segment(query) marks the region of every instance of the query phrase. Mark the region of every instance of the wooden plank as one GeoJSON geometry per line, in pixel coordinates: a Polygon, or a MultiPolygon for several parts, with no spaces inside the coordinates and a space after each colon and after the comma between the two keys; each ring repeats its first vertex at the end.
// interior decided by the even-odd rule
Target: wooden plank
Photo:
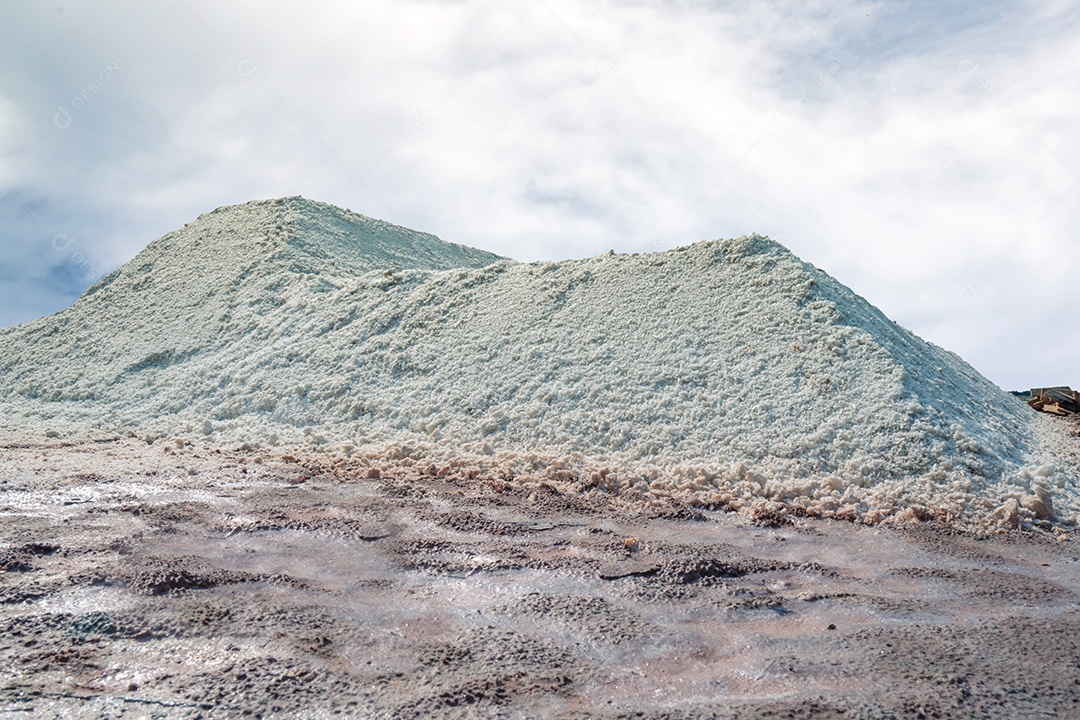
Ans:
{"type": "Polygon", "coordinates": [[[1042,411],[1059,416],[1065,416],[1070,414],[1063,409],[1056,403],[1048,403],[1043,406],[1042,411]]]}
{"type": "Polygon", "coordinates": [[[1057,403],[1071,403],[1073,399],[1071,391],[1067,393],[1057,388],[1051,388],[1044,391],[1044,396],[1052,400],[1057,403]]]}
{"type": "Polygon", "coordinates": [[[1055,387],[1032,388],[1030,392],[1031,399],[1027,400],[1027,404],[1036,410],[1060,416],[1080,415],[1080,391],[1074,391],[1068,386],[1055,387]]]}

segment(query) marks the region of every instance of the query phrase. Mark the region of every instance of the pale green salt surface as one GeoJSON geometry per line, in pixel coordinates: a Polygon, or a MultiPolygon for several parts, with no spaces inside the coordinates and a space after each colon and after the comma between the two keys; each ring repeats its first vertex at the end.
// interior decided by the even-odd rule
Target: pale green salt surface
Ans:
{"type": "Polygon", "coordinates": [[[35,433],[128,432],[196,436],[250,445],[416,442],[435,450],[513,457],[535,455],[582,472],[594,467],[614,468],[628,482],[710,499],[768,499],[871,520],[923,505],[958,517],[1037,521],[1050,504],[1054,520],[1073,521],[1079,509],[1077,445],[1055,420],[1039,416],[951,353],[912,335],[834,279],[763,236],[715,241],[648,255],[612,255],[554,263],[518,263],[299,197],[221,208],[158,240],[63,312],[0,332],[0,392],[4,428],[35,433]]]}

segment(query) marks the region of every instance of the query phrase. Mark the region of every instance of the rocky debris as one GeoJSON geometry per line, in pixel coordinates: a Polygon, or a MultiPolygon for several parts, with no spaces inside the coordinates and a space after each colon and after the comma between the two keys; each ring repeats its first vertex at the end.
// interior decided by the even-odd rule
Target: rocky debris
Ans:
{"type": "Polygon", "coordinates": [[[59,546],[47,543],[29,543],[16,548],[0,551],[0,572],[29,572],[35,569],[34,562],[35,558],[50,556],[59,550],[59,546]]]}
{"type": "Polygon", "coordinates": [[[118,563],[99,583],[104,584],[122,584],[139,595],[160,595],[185,592],[191,590],[202,590],[240,583],[266,582],[290,585],[300,585],[299,581],[281,574],[267,574],[228,570],[215,567],[204,558],[193,555],[177,556],[139,556],[126,558],[118,563]]]}

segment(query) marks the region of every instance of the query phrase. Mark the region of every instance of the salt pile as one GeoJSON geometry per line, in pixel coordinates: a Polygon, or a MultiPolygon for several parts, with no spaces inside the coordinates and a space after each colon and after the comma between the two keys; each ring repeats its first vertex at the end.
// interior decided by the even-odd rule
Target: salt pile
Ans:
{"type": "Polygon", "coordinates": [[[1075,448],[1062,430],[986,380],[958,356],[915,337],[835,280],[763,236],[706,242],[658,254],[605,256],[557,263],[518,263],[298,197],[221,208],[150,244],[140,255],[90,289],[67,311],[0,332],[0,390],[8,429],[186,434],[253,445],[406,443],[433,452],[459,452],[595,477],[609,490],[675,494],[738,507],[781,502],[802,512],[868,520],[934,513],[964,521],[1075,520],[1080,506],[1075,448]]]}

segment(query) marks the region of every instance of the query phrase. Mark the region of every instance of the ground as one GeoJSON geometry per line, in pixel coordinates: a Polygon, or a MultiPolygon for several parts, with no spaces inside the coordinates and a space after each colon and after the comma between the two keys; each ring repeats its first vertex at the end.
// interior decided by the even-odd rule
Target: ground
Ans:
{"type": "Polygon", "coordinates": [[[1013,532],[977,535],[929,522],[886,527],[796,517],[774,525],[719,510],[627,502],[424,463],[410,458],[375,469],[358,460],[331,463],[322,454],[212,447],[158,438],[103,438],[6,440],[0,459],[0,717],[222,717],[881,718],[1080,718],[1080,549],[1065,532],[1013,532]]]}

